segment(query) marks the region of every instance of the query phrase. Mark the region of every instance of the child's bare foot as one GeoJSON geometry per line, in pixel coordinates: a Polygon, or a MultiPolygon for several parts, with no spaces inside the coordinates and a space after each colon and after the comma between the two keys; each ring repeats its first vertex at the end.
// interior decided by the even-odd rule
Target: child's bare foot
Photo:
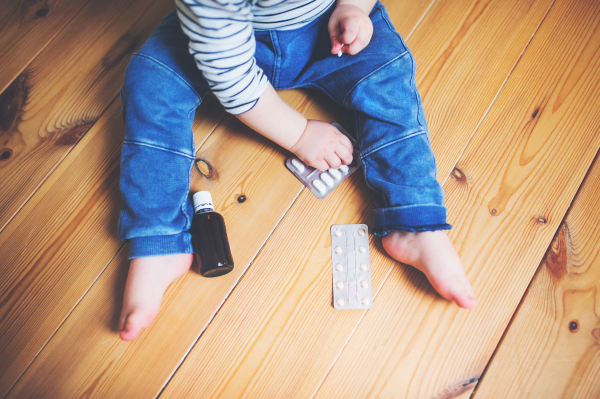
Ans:
{"type": "Polygon", "coordinates": [[[125,289],[122,312],[119,323],[119,330],[121,339],[127,341],[137,338],[143,329],[147,327],[153,322],[159,311],[163,295],[169,285],[184,274],[192,266],[193,254],[175,254],[163,256],[136,258],[131,260],[125,289]]]}
{"type": "Polygon", "coordinates": [[[417,233],[394,231],[383,237],[382,242],[384,249],[395,259],[401,262],[415,267],[424,273],[432,285],[441,296],[448,300],[454,300],[461,308],[473,309],[476,305],[476,300],[470,284],[466,276],[461,262],[445,231],[440,230],[417,233]]]}
{"type": "Polygon", "coordinates": [[[331,124],[325,122],[314,120],[309,120],[303,133],[299,140],[290,150],[309,165],[322,171],[332,168],[337,169],[343,164],[348,165],[352,162],[353,146],[349,139],[331,124]]]}

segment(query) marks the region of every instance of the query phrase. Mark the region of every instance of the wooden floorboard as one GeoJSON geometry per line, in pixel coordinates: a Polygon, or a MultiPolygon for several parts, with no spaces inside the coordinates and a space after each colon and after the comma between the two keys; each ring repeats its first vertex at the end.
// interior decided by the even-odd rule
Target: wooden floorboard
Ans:
{"type": "Polygon", "coordinates": [[[598,156],[544,258],[513,320],[475,393],[474,398],[534,398],[595,399],[600,397],[600,210],[598,203],[600,192],[600,163],[598,156]]]}
{"type": "Polygon", "coordinates": [[[4,227],[85,133],[89,130],[118,94],[126,65],[131,55],[160,23],[166,14],[175,8],[172,0],[135,1],[127,2],[116,0],[105,1],[93,0],[88,3],[56,36],[32,62],[12,82],[0,96],[0,107],[3,111],[0,160],[0,232],[4,227]]]}
{"type": "Polygon", "coordinates": [[[90,0],[45,0],[21,1],[1,0],[0,5],[0,66],[0,93],[4,92],[9,85],[31,62],[50,41],[66,26],[70,23],[72,19],[90,0]]]}
{"type": "MultiPolygon", "coordinates": [[[[375,307],[369,311],[336,311],[331,305],[329,226],[334,223],[371,223],[373,206],[364,180],[359,173],[323,201],[315,200],[282,165],[287,154],[229,117],[211,96],[200,110],[194,128],[198,155],[217,171],[208,177],[192,170],[192,190],[210,189],[227,224],[236,262],[234,273],[218,279],[204,279],[192,270],[168,289],[156,323],[132,343],[121,342],[115,330],[127,271],[127,248],[117,239],[116,226],[119,208],[118,166],[123,129],[119,101],[115,99],[128,58],[173,6],[172,1],[101,2],[93,0],[61,27],[36,27],[28,44],[41,32],[54,32],[27,57],[38,54],[0,97],[16,99],[19,117],[1,132],[12,152],[0,170],[0,328],[0,397],[157,397],[239,397],[469,397],[505,329],[600,144],[597,137],[600,69],[598,62],[598,3],[584,0],[486,0],[385,1],[390,16],[418,60],[417,81],[422,94],[442,181],[451,176],[445,185],[454,242],[463,259],[481,303],[475,312],[465,312],[439,298],[419,272],[396,264],[383,252],[379,239],[370,237],[375,307]],[[248,198],[243,204],[236,201],[241,193],[248,198]]],[[[348,115],[321,97],[290,90],[281,95],[308,117],[346,122],[348,115]]],[[[583,372],[587,382],[597,373],[593,361],[583,372]]],[[[594,384],[571,382],[593,393],[594,384]]]]}
{"type": "MultiPolygon", "coordinates": [[[[319,202],[309,193],[303,193],[265,247],[249,271],[166,388],[161,397],[197,396],[202,397],[310,397],[317,389],[363,316],[362,311],[340,312],[330,307],[331,294],[329,226],[336,223],[370,222],[371,207],[368,192],[363,190],[336,193],[330,201],[319,202]],[[316,207],[321,215],[318,220],[310,221],[310,216],[316,207]],[[298,220],[306,221],[300,226],[296,225],[298,220]],[[218,344],[224,341],[229,343],[224,347],[218,344]],[[345,201],[345,197],[353,197],[353,201],[345,201]],[[291,249],[285,242],[295,243],[291,249]],[[251,301],[259,296],[261,301],[251,301]]],[[[394,305],[384,312],[398,313],[398,303],[404,303],[426,295],[425,303],[435,297],[426,283],[413,272],[404,271],[402,277],[408,279],[406,291],[394,297],[394,305]]],[[[505,2],[491,14],[482,13],[476,25],[471,20],[472,31],[460,38],[479,37],[488,30],[498,34],[497,23],[512,14],[515,4],[505,2]]],[[[457,126],[479,123],[473,120],[476,111],[481,118],[490,105],[482,100],[493,101],[496,95],[481,85],[480,104],[473,104],[471,113],[449,114],[444,125],[457,126]]],[[[394,263],[377,247],[370,252],[373,265],[373,290],[378,291],[384,277],[394,268],[394,263]]],[[[446,10],[450,3],[437,1],[408,42],[422,30],[432,31],[431,26],[439,27],[439,36],[448,34],[442,25],[444,13],[437,11],[438,19],[427,20],[437,7],[446,10]]],[[[479,65],[478,55],[481,48],[473,48],[473,55],[445,70],[447,76],[460,76],[459,69],[471,74],[473,67],[467,60],[479,65]]],[[[453,164],[461,150],[441,152],[437,160],[442,163],[453,164]],[[454,162],[448,162],[446,157],[452,157],[454,162]]],[[[452,96],[456,89],[453,84],[446,89],[430,94],[431,103],[442,102],[434,96],[452,96]]],[[[329,392],[322,397],[362,397],[349,390],[342,393],[329,392]]],[[[538,25],[530,23],[531,15],[524,12],[521,16],[531,29],[526,37],[530,38],[538,25]]],[[[470,131],[464,128],[454,140],[465,143],[470,140],[470,131]]],[[[477,5],[474,1],[470,7],[463,6],[463,20],[468,19],[477,5]]],[[[545,15],[538,3],[529,10],[537,15],[539,24],[545,15]]],[[[491,35],[488,42],[480,42],[482,49],[503,39],[491,35]]],[[[514,28],[503,31],[506,40],[513,41],[514,28]]],[[[501,59],[507,75],[511,69],[508,59],[501,59]]],[[[432,43],[445,43],[441,37],[433,36],[432,43]]],[[[361,360],[353,359],[349,367],[361,364],[361,360]]],[[[513,63],[518,60],[520,52],[513,52],[513,63]]],[[[440,130],[432,130],[433,140],[440,134],[440,130]]],[[[490,55],[489,63],[501,64],[490,55]]],[[[431,68],[427,63],[423,69],[426,75],[431,68]]],[[[378,321],[372,328],[377,328],[386,321],[378,321]]],[[[443,45],[438,48],[442,54],[446,50],[443,45]]],[[[412,50],[419,55],[420,46],[412,50]]],[[[498,89],[503,80],[496,79],[498,89]]],[[[440,58],[431,56],[434,63],[440,58]]],[[[452,15],[453,21],[462,19],[452,15]]],[[[521,21],[512,21],[518,27],[521,21]]],[[[346,379],[338,384],[350,383],[346,379]]],[[[523,40],[522,49],[528,44],[523,40]]]]}
{"type": "MultiPolygon", "coordinates": [[[[120,201],[118,182],[120,151],[124,128],[121,113],[120,101],[115,101],[93,127],[71,152],[0,235],[0,294],[0,359],[0,395],[6,393],[50,338],[123,244],[117,237],[117,224],[120,201]]],[[[213,97],[199,109],[196,128],[195,143],[203,143],[224,113],[213,97]]]]}

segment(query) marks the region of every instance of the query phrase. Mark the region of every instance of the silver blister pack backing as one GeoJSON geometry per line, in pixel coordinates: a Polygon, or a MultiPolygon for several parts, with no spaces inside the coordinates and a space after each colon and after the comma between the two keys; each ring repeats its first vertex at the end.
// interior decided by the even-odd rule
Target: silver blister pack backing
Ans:
{"type": "Polygon", "coordinates": [[[320,171],[308,165],[296,157],[291,157],[286,160],[286,166],[300,181],[306,187],[319,199],[323,199],[353,173],[362,166],[356,142],[340,125],[333,123],[332,125],[349,138],[353,145],[354,149],[353,156],[353,162],[349,165],[344,165],[337,169],[330,169],[326,171],[320,171]]]}
{"type": "Polygon", "coordinates": [[[364,224],[348,224],[344,225],[332,225],[331,230],[333,303],[336,309],[368,309],[372,307],[373,299],[371,281],[371,268],[369,254],[369,244],[368,227],[364,224]]]}

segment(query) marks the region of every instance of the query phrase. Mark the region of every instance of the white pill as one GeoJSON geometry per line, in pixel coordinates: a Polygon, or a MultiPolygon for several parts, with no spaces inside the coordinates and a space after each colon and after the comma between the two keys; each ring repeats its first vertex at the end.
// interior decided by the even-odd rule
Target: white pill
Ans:
{"type": "Polygon", "coordinates": [[[332,187],[333,187],[334,183],[333,179],[326,173],[322,173],[320,176],[321,179],[327,186],[332,187]]]}
{"type": "Polygon", "coordinates": [[[341,272],[342,270],[343,272],[343,266],[341,264],[337,264],[336,266],[336,270],[341,272]]]}
{"type": "Polygon", "coordinates": [[[341,57],[343,53],[341,49],[337,54],[338,57],[341,57]]]}
{"type": "Polygon", "coordinates": [[[363,298],[362,300],[362,304],[366,306],[369,304],[369,299],[367,298],[363,298]]]}
{"type": "Polygon", "coordinates": [[[366,248],[364,246],[360,246],[359,250],[361,253],[365,253],[366,252],[366,248]]]}
{"type": "Polygon", "coordinates": [[[337,254],[341,254],[342,253],[342,249],[341,247],[337,247],[336,246],[335,251],[337,254]]]}
{"type": "Polygon", "coordinates": [[[322,194],[326,192],[326,186],[319,180],[313,180],[312,185],[322,194]]]}
{"type": "Polygon", "coordinates": [[[343,282],[340,281],[336,283],[336,287],[339,289],[343,289],[344,287],[344,286],[343,282]]]}
{"type": "Polygon", "coordinates": [[[339,169],[344,173],[348,173],[349,171],[349,167],[346,165],[342,165],[339,169]]]}
{"type": "Polygon", "coordinates": [[[361,287],[363,288],[367,288],[368,287],[368,283],[366,281],[362,281],[361,283],[361,287]]]}
{"type": "Polygon", "coordinates": [[[334,236],[340,237],[342,234],[340,230],[338,229],[336,229],[334,233],[336,235],[334,236]]]}
{"type": "Polygon", "coordinates": [[[360,236],[364,236],[365,234],[365,230],[361,228],[362,229],[359,229],[358,233],[360,236]]]}
{"type": "Polygon", "coordinates": [[[336,169],[329,169],[328,171],[331,176],[337,180],[339,180],[341,177],[341,173],[336,169]]]}
{"type": "Polygon", "coordinates": [[[340,306],[344,306],[345,303],[343,299],[341,298],[337,300],[337,305],[340,306]]]}
{"type": "Polygon", "coordinates": [[[367,269],[367,265],[363,263],[360,265],[361,270],[366,271],[367,269]]]}
{"type": "Polygon", "coordinates": [[[291,163],[298,172],[301,173],[305,171],[305,167],[303,163],[297,159],[292,159],[291,163]]]}

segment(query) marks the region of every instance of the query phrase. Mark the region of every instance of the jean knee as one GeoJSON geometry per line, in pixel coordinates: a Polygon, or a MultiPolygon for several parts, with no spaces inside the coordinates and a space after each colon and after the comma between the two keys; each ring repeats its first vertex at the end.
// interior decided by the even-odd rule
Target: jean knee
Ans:
{"type": "Polygon", "coordinates": [[[126,128],[125,141],[137,142],[147,144],[193,156],[194,152],[193,137],[191,128],[195,110],[201,101],[199,94],[180,77],[165,66],[146,56],[137,54],[132,57],[127,67],[123,84],[120,94],[122,103],[122,110],[126,128]]]}
{"type": "Polygon", "coordinates": [[[415,78],[415,64],[411,54],[407,51],[376,70],[364,79],[346,96],[345,105],[357,111],[357,126],[361,148],[361,153],[365,155],[397,141],[424,133],[428,135],[421,99],[416,87],[415,78]]]}

